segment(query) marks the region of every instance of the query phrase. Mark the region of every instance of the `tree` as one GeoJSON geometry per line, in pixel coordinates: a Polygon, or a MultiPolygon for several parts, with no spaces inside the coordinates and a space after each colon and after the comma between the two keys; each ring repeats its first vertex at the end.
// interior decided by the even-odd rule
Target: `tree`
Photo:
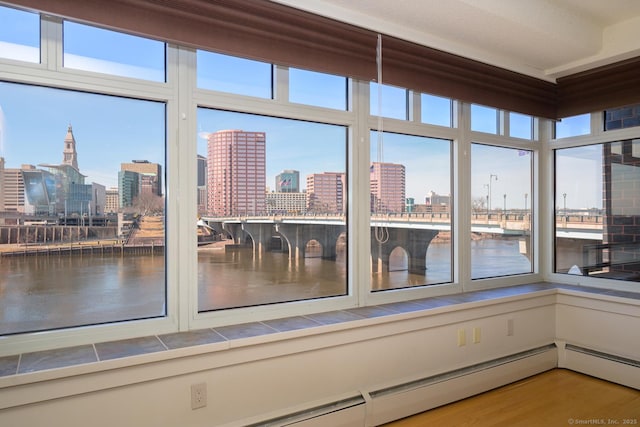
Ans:
{"type": "Polygon", "coordinates": [[[164,212],[164,208],[165,202],[164,197],[154,194],[145,192],[139,195],[133,199],[132,210],[136,213],[142,216],[154,214],[161,214],[164,212]]]}

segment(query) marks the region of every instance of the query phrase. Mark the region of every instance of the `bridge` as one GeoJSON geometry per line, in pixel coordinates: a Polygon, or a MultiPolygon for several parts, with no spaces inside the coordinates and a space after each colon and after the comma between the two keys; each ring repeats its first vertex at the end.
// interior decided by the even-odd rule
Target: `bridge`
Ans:
{"type": "MultiPolygon", "coordinates": [[[[274,237],[281,238],[283,247],[293,261],[305,258],[307,245],[311,241],[317,241],[322,247],[322,259],[336,259],[336,250],[340,236],[346,232],[346,223],[343,215],[330,214],[302,215],[241,216],[235,217],[203,217],[201,221],[216,232],[227,236],[237,244],[249,243],[249,239],[255,253],[268,250],[274,237]]],[[[375,214],[371,216],[371,241],[379,243],[372,246],[372,266],[375,271],[388,270],[391,253],[398,247],[402,248],[407,256],[409,273],[424,274],[426,269],[426,254],[430,243],[439,233],[452,231],[450,213],[442,213],[405,213],[375,214]]],[[[475,233],[484,233],[508,236],[529,236],[531,227],[531,216],[523,211],[513,213],[493,213],[473,214],[471,231],[475,233]]],[[[583,239],[602,240],[602,216],[576,217],[559,216],[557,220],[558,232],[564,233],[564,237],[583,239]]],[[[529,253],[528,248],[522,252],[529,253]]]]}

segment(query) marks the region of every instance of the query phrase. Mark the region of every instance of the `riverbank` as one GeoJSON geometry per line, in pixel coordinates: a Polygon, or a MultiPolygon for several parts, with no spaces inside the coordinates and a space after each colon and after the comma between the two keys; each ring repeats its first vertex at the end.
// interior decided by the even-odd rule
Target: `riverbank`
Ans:
{"type": "Polygon", "coordinates": [[[89,254],[112,255],[135,254],[160,254],[164,253],[164,245],[158,245],[153,242],[144,244],[128,245],[124,245],[121,240],[101,240],[99,241],[89,241],[75,242],[64,244],[47,245],[41,244],[12,244],[0,245],[0,257],[31,256],[64,256],[89,254]]]}

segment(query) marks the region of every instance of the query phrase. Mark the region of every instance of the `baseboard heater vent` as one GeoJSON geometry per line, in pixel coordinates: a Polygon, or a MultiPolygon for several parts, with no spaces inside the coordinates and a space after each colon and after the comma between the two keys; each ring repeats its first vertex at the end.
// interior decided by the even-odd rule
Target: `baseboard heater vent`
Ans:
{"type": "Polygon", "coordinates": [[[452,371],[393,386],[370,392],[370,396],[374,399],[380,397],[388,395],[428,386],[489,369],[502,365],[557,349],[555,343],[544,346],[506,356],[452,371]]]}
{"type": "Polygon", "coordinates": [[[611,361],[624,364],[629,365],[636,368],[640,368],[640,361],[632,359],[622,357],[586,348],[577,346],[570,344],[566,344],[564,348],[568,351],[572,351],[580,353],[587,355],[592,356],[611,361]]]}
{"type": "Polygon", "coordinates": [[[363,396],[359,394],[359,395],[322,405],[306,409],[301,411],[288,414],[284,416],[271,419],[257,423],[248,425],[248,427],[266,427],[285,426],[325,416],[333,413],[365,404],[365,400],[363,396]]]}
{"type": "Polygon", "coordinates": [[[440,403],[448,403],[525,377],[557,366],[557,350],[555,344],[550,344],[448,372],[388,387],[371,390],[364,390],[364,394],[358,394],[268,419],[245,424],[249,427],[273,427],[277,426],[310,427],[365,425],[380,425],[416,413],[424,401],[424,394],[446,400],[440,403]],[[441,393],[441,388],[450,386],[452,382],[454,393],[441,393]]]}

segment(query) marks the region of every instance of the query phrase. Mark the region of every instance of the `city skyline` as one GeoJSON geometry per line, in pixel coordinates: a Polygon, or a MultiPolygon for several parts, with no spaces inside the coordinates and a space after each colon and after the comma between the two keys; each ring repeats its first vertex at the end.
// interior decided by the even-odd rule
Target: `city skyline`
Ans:
{"type": "MultiPolygon", "coordinates": [[[[79,146],[79,161],[88,182],[97,182],[109,187],[117,187],[117,165],[123,160],[144,159],[164,165],[164,153],[166,141],[165,103],[146,101],[0,82],[0,156],[4,157],[8,167],[18,167],[22,164],[55,163],[59,161],[56,149],[59,136],[63,134],[62,127],[70,123],[75,127],[79,146]],[[29,157],[35,150],[43,155],[36,163],[29,157]]],[[[64,67],[135,77],[155,81],[164,81],[164,43],[80,24],[64,21],[64,67]],[[128,49],[113,49],[118,45],[126,45],[128,49]]],[[[318,137],[317,131],[322,124],[311,124],[304,122],[306,159],[298,153],[291,153],[281,147],[299,145],[299,140],[289,138],[286,131],[275,133],[260,126],[259,115],[241,121],[241,125],[213,123],[201,119],[203,107],[198,109],[198,126],[199,132],[213,132],[226,128],[239,128],[249,131],[265,131],[274,137],[268,144],[267,152],[275,154],[267,160],[268,182],[281,170],[294,168],[300,170],[303,177],[315,172],[335,170],[346,171],[346,136],[337,149],[338,156],[325,156],[315,149],[329,143],[329,139],[318,137]],[[306,163],[328,164],[339,163],[328,167],[308,167],[306,163]]],[[[432,191],[438,194],[455,196],[451,188],[451,150],[436,153],[430,146],[427,155],[421,150],[403,148],[401,143],[389,149],[395,139],[421,138],[385,133],[384,161],[406,164],[407,170],[407,197],[421,202],[432,191]]],[[[214,90],[238,92],[237,80],[241,86],[254,84],[256,66],[265,77],[259,88],[268,99],[271,88],[271,64],[263,63],[198,51],[198,87],[212,84],[214,90]],[[221,61],[241,61],[242,65],[221,68],[221,61]],[[218,69],[224,74],[209,74],[218,69]]],[[[492,184],[492,198],[507,195],[507,207],[522,208],[526,203],[524,194],[531,196],[531,184],[523,188],[521,170],[513,167],[508,156],[501,158],[478,152],[473,159],[474,163],[488,168],[477,167],[471,178],[472,199],[484,197],[491,174],[501,178],[492,184]]],[[[33,62],[39,62],[39,15],[1,7],[4,25],[0,30],[0,49],[3,57],[33,62]]],[[[292,70],[292,102],[312,105],[329,92],[342,103],[344,91],[341,84],[333,85],[334,76],[312,75],[292,70]],[[319,76],[324,78],[322,85],[316,80],[319,76]]],[[[376,84],[372,83],[370,113],[402,118],[406,113],[406,89],[382,85],[380,92],[383,98],[382,109],[378,108],[376,84]]],[[[591,179],[585,179],[582,188],[558,188],[557,194],[570,194],[569,205],[575,208],[600,208],[602,204],[602,187],[591,179]]],[[[496,125],[494,118],[474,120],[476,130],[496,125]]],[[[591,163],[588,171],[576,170],[570,173],[580,173],[587,178],[598,175],[597,166],[591,163]]],[[[371,137],[372,161],[378,161],[375,154],[376,138],[371,137]]],[[[204,139],[198,138],[198,154],[206,153],[201,147],[204,139]]],[[[572,123],[569,118],[559,123],[559,129],[572,123]]],[[[563,201],[556,195],[556,205],[563,201]]],[[[435,109],[441,115],[447,111],[435,109]]],[[[561,187],[565,180],[557,179],[561,187]]],[[[588,128],[581,120],[580,127],[588,128]]],[[[331,108],[342,108],[332,104],[331,108]]]]}

